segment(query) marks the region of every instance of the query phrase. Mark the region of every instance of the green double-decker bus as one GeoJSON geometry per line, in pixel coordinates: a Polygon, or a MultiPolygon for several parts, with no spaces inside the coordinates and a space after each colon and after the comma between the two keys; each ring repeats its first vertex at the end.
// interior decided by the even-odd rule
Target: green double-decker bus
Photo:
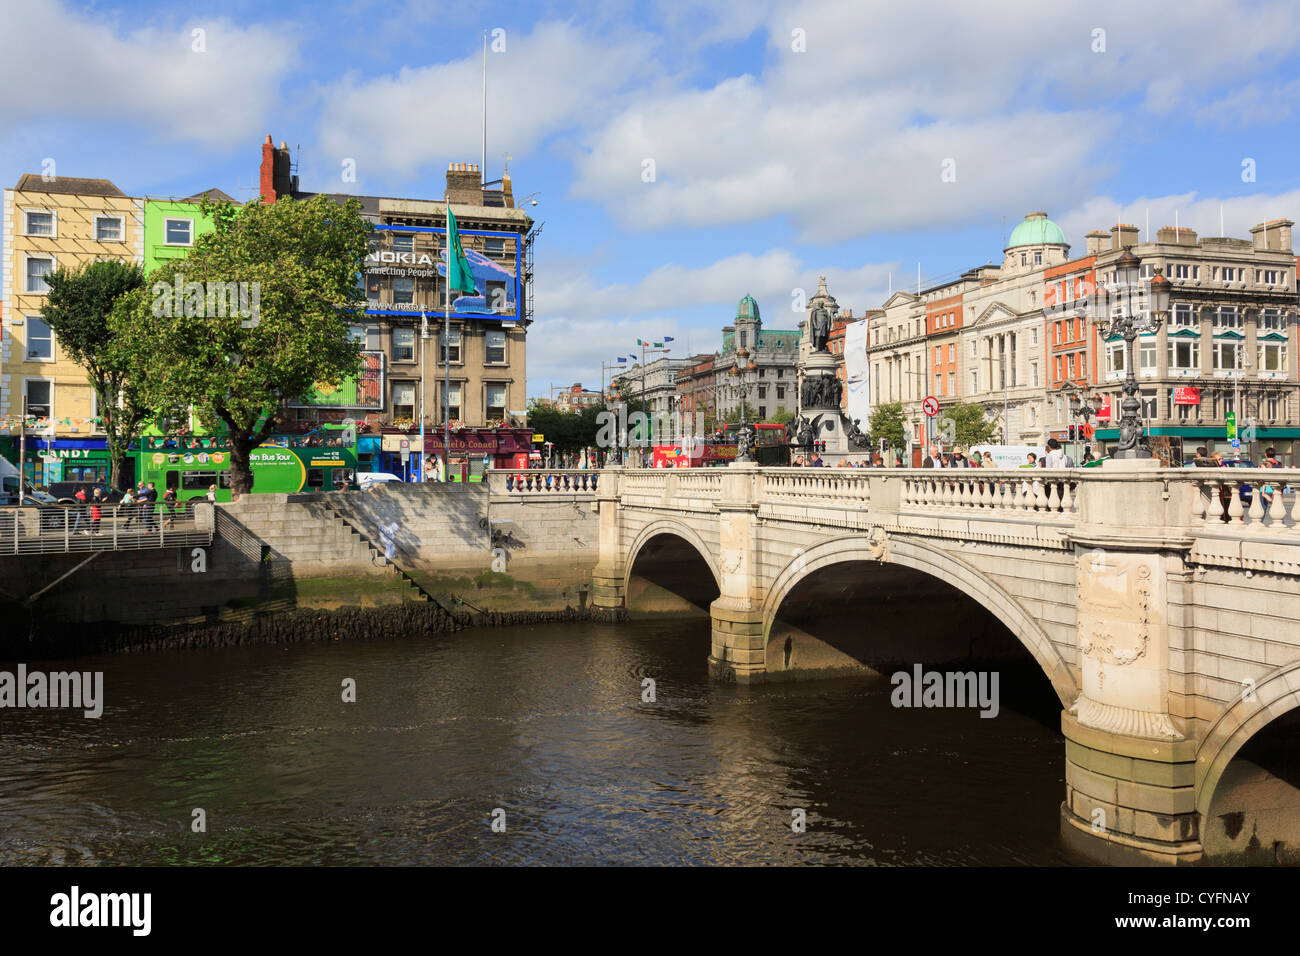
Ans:
{"type": "MultiPolygon", "coordinates": [[[[351,427],[325,424],[306,434],[276,435],[251,451],[253,493],[329,491],[356,486],[357,452],[355,432],[351,427]]],[[[227,437],[219,435],[181,435],[157,434],[141,438],[136,464],[136,481],[153,482],[160,495],[168,488],[174,489],[180,501],[204,497],[215,484],[217,501],[231,501],[230,478],[230,446],[227,437]]]]}

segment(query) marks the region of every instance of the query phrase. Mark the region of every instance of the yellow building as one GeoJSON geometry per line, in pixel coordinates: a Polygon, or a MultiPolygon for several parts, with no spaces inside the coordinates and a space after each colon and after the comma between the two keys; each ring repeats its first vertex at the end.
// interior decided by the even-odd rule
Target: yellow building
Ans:
{"type": "Polygon", "coordinates": [[[63,354],[56,337],[39,317],[46,290],[44,276],[52,270],[103,258],[142,262],[144,247],[144,200],[128,197],[109,180],[27,175],[3,195],[3,273],[0,348],[0,435],[15,439],[25,416],[29,453],[39,451],[31,477],[40,484],[42,464],[65,460],[99,458],[91,452],[103,447],[102,434],[92,420],[98,415],[86,372],[63,354]]]}

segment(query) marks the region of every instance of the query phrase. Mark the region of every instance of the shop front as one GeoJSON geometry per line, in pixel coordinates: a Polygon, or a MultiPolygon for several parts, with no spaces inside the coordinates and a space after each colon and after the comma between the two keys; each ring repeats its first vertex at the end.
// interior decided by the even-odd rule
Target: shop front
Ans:
{"type": "MultiPolygon", "coordinates": [[[[448,458],[448,480],[455,482],[480,482],[489,467],[507,469],[520,467],[532,448],[532,430],[525,428],[477,428],[452,431],[448,458]]],[[[378,470],[394,474],[406,481],[417,480],[423,467],[427,480],[433,480],[433,472],[444,453],[444,432],[426,431],[422,455],[417,432],[397,432],[382,434],[382,449],[378,457],[381,466],[378,470]]]]}
{"type": "MultiPolygon", "coordinates": [[[[57,497],[71,497],[79,487],[85,487],[88,492],[97,485],[107,490],[111,471],[109,454],[104,440],[83,439],[79,440],[34,438],[29,436],[26,441],[23,470],[27,482],[34,487],[44,487],[57,497]]],[[[127,458],[128,481],[134,478],[132,462],[127,458]]],[[[18,464],[17,445],[15,441],[13,464],[18,464]]]]}
{"type": "MultiPolygon", "coordinates": [[[[1175,466],[1194,460],[1198,447],[1205,447],[1207,455],[1221,454],[1225,458],[1242,458],[1261,464],[1267,449],[1273,448],[1284,466],[1291,467],[1296,465],[1300,451],[1300,428],[1256,426],[1252,442],[1248,430],[1243,426],[1239,435],[1240,447],[1233,447],[1233,439],[1225,426],[1156,426],[1145,430],[1154,455],[1175,466]]],[[[1118,429],[1098,427],[1094,438],[1105,446],[1107,455],[1111,453],[1118,441],[1118,429]]]]}

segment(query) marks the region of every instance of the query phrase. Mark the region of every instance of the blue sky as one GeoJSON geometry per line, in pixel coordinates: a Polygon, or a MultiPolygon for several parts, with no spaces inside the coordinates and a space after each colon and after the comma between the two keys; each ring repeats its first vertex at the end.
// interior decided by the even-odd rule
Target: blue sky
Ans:
{"type": "Polygon", "coordinates": [[[1154,228],[1174,221],[1216,235],[1222,205],[1227,234],[1242,236],[1263,218],[1300,218],[1295,102],[1300,102],[1300,3],[1195,0],[1027,5],[999,0],[903,4],[728,2],[469,4],[422,0],[254,3],[52,2],[40,5],[0,0],[0,23],[22,23],[31,43],[9,43],[0,65],[0,182],[7,186],[53,157],[59,175],[107,177],[131,195],[187,195],[214,185],[241,199],[251,196],[266,132],[294,148],[304,189],[440,198],[447,163],[480,159],[480,46],[486,30],[502,48],[488,55],[488,171],[496,179],[508,152],[516,195],[538,192],[537,311],[528,349],[529,395],[577,381],[598,386],[603,362],[634,351],[636,339],[674,335],[677,354],[715,349],[741,295],[754,294],[770,327],[793,327],[793,290],[813,290],[821,272],[842,306],[859,313],[882,303],[889,285],[914,288],[917,274],[943,276],[1000,257],[1003,232],[1035,208],[1047,210],[1079,252],[1084,231],[1123,220],[1154,228]],[[357,182],[341,181],[344,161],[355,160],[357,182]]]}

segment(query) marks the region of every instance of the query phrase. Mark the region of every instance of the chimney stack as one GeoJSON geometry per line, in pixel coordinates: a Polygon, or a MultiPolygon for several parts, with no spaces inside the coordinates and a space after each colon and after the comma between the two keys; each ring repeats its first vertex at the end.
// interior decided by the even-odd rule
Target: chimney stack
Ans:
{"type": "Polygon", "coordinates": [[[1086,247],[1086,254],[1090,256],[1098,254],[1106,250],[1105,244],[1109,237],[1107,232],[1100,230],[1093,230],[1085,235],[1086,247]]]}
{"type": "Polygon", "coordinates": [[[475,163],[449,163],[446,182],[445,200],[452,203],[474,205],[483,205],[480,170],[479,165],[475,163]]]}
{"type": "Polygon", "coordinates": [[[1139,229],[1133,224],[1118,224],[1110,228],[1111,242],[1111,250],[1118,250],[1128,246],[1139,244],[1139,229]]]}
{"type": "Polygon", "coordinates": [[[1196,231],[1185,227],[1162,226],[1157,232],[1157,242],[1164,243],[1187,245],[1196,245],[1198,238],[1196,231]]]}
{"type": "Polygon", "coordinates": [[[259,184],[260,194],[264,203],[273,204],[277,198],[274,175],[275,149],[271,136],[268,132],[262,145],[262,156],[260,168],[260,180],[259,184]]]}
{"type": "Polygon", "coordinates": [[[1255,251],[1283,251],[1290,252],[1292,248],[1291,228],[1295,222],[1285,219],[1275,219],[1259,224],[1251,229],[1255,251]]]}

